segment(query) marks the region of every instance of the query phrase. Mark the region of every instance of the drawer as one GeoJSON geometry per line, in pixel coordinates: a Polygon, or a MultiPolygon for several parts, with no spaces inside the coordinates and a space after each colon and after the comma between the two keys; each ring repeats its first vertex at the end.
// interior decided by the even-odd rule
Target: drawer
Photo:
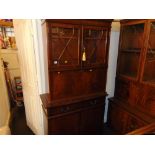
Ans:
{"type": "Polygon", "coordinates": [[[96,98],[98,99],[89,100],[76,103],[62,106],[54,107],[47,109],[47,116],[51,116],[60,114],[67,113],[78,110],[80,110],[88,108],[94,108],[92,107],[96,106],[100,105],[98,106],[103,105],[104,105],[105,101],[104,98],[96,98]]]}

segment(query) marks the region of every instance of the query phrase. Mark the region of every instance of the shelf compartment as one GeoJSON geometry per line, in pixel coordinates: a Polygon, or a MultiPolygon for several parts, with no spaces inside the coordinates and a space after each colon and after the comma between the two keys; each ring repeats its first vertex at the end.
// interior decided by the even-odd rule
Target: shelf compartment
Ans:
{"type": "Polygon", "coordinates": [[[131,54],[130,52],[125,53],[127,52],[123,53],[121,53],[119,63],[119,74],[134,78],[138,77],[137,76],[139,64],[140,54],[135,53],[135,52],[131,54]]]}
{"type": "Polygon", "coordinates": [[[121,48],[126,49],[134,49],[141,48],[143,44],[143,40],[144,28],[144,24],[137,24],[135,25],[123,26],[122,31],[123,32],[122,35],[121,44],[121,48]]]}
{"type": "Polygon", "coordinates": [[[124,52],[129,53],[140,53],[141,51],[141,49],[121,49],[120,52],[122,53],[126,53],[124,52]]]}
{"type": "Polygon", "coordinates": [[[75,36],[73,37],[67,36],[69,37],[65,36],[66,37],[60,36],[51,36],[52,39],[77,39],[79,38],[75,36]]]}
{"type": "Polygon", "coordinates": [[[88,40],[106,40],[106,38],[96,38],[86,37],[83,39],[88,40]]]}

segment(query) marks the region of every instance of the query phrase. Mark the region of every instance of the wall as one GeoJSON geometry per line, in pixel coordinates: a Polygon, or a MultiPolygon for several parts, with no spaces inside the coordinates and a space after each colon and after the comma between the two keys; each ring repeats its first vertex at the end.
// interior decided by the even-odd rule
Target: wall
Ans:
{"type": "MultiPolygon", "coordinates": [[[[10,117],[9,104],[8,94],[7,92],[5,80],[4,74],[2,66],[3,66],[1,60],[0,61],[0,128],[3,126],[8,125],[9,115],[10,117]]],[[[0,53],[0,57],[1,59],[1,55],[0,53]]]]}
{"type": "Polygon", "coordinates": [[[14,77],[20,76],[20,65],[19,67],[18,53],[17,55],[18,51],[17,50],[5,49],[1,49],[0,52],[1,52],[1,56],[3,59],[5,61],[9,63],[8,66],[9,71],[10,75],[12,81],[14,81],[14,77]]]}
{"type": "Polygon", "coordinates": [[[118,49],[119,41],[120,27],[120,23],[118,22],[113,22],[112,25],[110,40],[109,56],[108,65],[107,79],[106,90],[108,94],[108,95],[106,99],[106,105],[105,109],[104,122],[108,121],[107,120],[108,103],[108,99],[109,97],[113,97],[114,94],[115,84],[116,71],[117,63],[118,49]]]}

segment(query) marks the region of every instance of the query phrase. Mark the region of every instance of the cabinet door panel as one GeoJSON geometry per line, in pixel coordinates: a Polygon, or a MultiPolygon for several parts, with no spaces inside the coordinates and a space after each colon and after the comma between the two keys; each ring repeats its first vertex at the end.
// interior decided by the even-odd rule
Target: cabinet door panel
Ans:
{"type": "Polygon", "coordinates": [[[83,83],[85,87],[84,88],[85,95],[86,94],[90,94],[104,92],[105,88],[106,80],[106,70],[104,69],[91,69],[89,70],[85,70],[82,75],[83,79],[84,79],[84,83],[83,83]]]}
{"type": "Polygon", "coordinates": [[[87,95],[104,92],[105,91],[106,75],[106,70],[104,69],[92,69],[92,70],[74,71],[68,71],[54,72],[50,72],[50,91],[53,99],[71,98],[79,96],[87,95]]]}
{"type": "Polygon", "coordinates": [[[79,130],[79,113],[73,113],[75,114],[65,115],[67,116],[62,116],[55,118],[53,118],[49,119],[48,125],[48,129],[49,133],[47,134],[54,134],[63,135],[67,135],[78,134],[79,130]]]}
{"type": "Polygon", "coordinates": [[[119,134],[125,134],[126,132],[126,126],[128,122],[128,114],[122,109],[116,105],[117,106],[113,105],[110,105],[108,113],[108,122],[109,126],[119,134]]]}
{"type": "Polygon", "coordinates": [[[104,109],[101,105],[100,107],[96,107],[95,109],[95,107],[91,109],[87,109],[87,110],[81,112],[81,121],[80,126],[81,124],[80,130],[81,134],[101,134],[102,130],[103,120],[104,109]]]}
{"type": "Polygon", "coordinates": [[[88,66],[98,66],[103,65],[105,64],[105,60],[107,47],[107,39],[108,31],[106,29],[99,27],[84,26],[83,29],[83,49],[86,53],[86,60],[85,65],[88,66]]]}
{"type": "Polygon", "coordinates": [[[81,71],[63,71],[61,72],[51,72],[50,75],[50,81],[52,81],[50,86],[52,98],[55,99],[73,98],[75,97],[84,95],[85,93],[86,88],[85,87],[85,80],[87,80],[83,78],[82,73],[81,71]]]}
{"type": "Polygon", "coordinates": [[[80,27],[75,25],[59,24],[51,24],[50,31],[49,40],[50,46],[49,57],[50,67],[55,67],[53,68],[62,67],[72,67],[79,66],[80,64],[79,58],[80,52],[80,27]]]}

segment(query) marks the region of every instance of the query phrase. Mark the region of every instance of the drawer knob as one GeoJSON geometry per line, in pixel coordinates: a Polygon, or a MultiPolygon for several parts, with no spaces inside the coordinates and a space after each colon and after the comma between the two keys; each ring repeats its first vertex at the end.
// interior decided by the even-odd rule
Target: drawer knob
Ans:
{"type": "Polygon", "coordinates": [[[70,110],[70,108],[68,107],[63,107],[62,109],[61,107],[61,112],[66,112],[70,110]]]}
{"type": "Polygon", "coordinates": [[[66,60],[63,62],[66,64],[69,62],[66,60]]]}

